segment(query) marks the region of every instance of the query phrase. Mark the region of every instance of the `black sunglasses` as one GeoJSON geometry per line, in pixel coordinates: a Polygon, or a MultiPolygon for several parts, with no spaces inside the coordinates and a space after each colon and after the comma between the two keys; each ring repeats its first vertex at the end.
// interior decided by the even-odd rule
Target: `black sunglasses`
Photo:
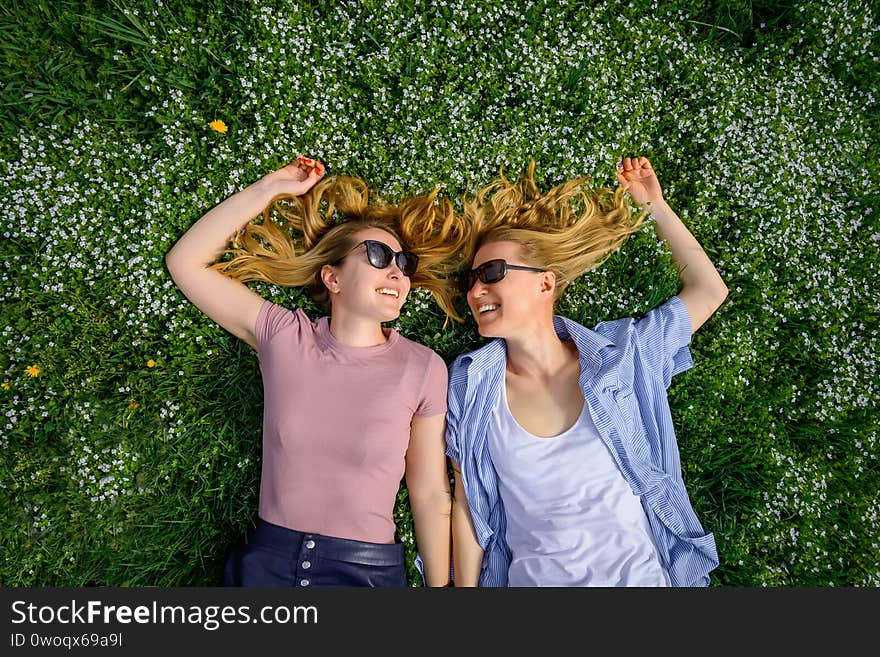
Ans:
{"type": "Polygon", "coordinates": [[[362,245],[366,245],[366,250],[369,263],[374,267],[381,269],[385,268],[394,260],[401,271],[405,276],[410,277],[416,272],[418,261],[418,256],[411,252],[405,251],[395,252],[387,245],[381,242],[374,240],[365,240],[356,244],[347,252],[350,253],[362,245]]]}
{"type": "Polygon", "coordinates": [[[463,293],[468,293],[478,279],[485,284],[492,284],[500,281],[506,276],[508,269],[539,272],[547,271],[542,269],[532,267],[508,264],[504,259],[494,259],[485,262],[479,266],[464,273],[462,280],[463,293]]]}

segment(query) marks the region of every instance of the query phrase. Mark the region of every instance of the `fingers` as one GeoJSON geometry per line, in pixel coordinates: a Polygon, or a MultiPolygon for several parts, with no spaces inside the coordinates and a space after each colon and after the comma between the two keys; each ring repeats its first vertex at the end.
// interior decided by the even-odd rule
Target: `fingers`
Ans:
{"type": "Polygon", "coordinates": [[[651,165],[648,159],[644,157],[639,157],[631,158],[628,157],[624,158],[620,158],[616,164],[616,168],[619,176],[623,172],[637,171],[641,169],[651,170],[651,165]]]}
{"type": "Polygon", "coordinates": [[[298,156],[295,161],[298,168],[304,171],[309,175],[319,178],[323,176],[326,172],[325,167],[321,161],[302,156],[298,156]]]}
{"type": "Polygon", "coordinates": [[[632,171],[634,168],[634,162],[638,162],[638,157],[634,160],[630,158],[625,158],[621,157],[616,164],[616,168],[618,175],[623,172],[632,171]]]}

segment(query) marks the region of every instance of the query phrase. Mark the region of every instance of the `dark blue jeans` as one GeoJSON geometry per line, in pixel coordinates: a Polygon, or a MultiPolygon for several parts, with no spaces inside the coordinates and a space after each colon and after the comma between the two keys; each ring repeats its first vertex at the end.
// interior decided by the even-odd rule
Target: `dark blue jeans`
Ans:
{"type": "Polygon", "coordinates": [[[248,540],[235,548],[228,558],[224,574],[223,586],[264,587],[321,587],[336,586],[359,587],[404,587],[408,585],[404,567],[404,549],[401,543],[381,544],[339,538],[301,532],[283,527],[258,519],[257,525],[251,532],[248,540]]]}

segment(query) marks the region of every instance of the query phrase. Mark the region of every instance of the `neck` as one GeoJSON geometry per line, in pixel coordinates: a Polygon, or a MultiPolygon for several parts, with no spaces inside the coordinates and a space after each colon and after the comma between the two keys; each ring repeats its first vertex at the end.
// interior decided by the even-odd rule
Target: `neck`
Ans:
{"type": "Polygon", "coordinates": [[[529,332],[505,338],[507,353],[506,371],[513,375],[539,379],[551,378],[578,358],[577,349],[573,342],[561,340],[554,329],[552,319],[531,326],[529,332]]]}
{"type": "Polygon", "coordinates": [[[354,317],[341,312],[331,314],[329,326],[330,333],[335,339],[346,346],[357,347],[368,347],[386,343],[387,338],[380,324],[372,320],[354,317]]]}

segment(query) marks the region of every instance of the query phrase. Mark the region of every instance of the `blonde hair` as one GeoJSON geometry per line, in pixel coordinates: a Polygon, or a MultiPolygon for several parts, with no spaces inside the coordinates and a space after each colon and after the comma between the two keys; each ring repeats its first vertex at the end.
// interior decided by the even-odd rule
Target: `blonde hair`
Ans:
{"type": "Polygon", "coordinates": [[[501,169],[498,179],[476,191],[471,199],[463,198],[463,209],[469,232],[464,262],[472,264],[477,251],[484,244],[501,241],[513,241],[521,246],[525,263],[554,273],[556,277],[554,303],[558,302],[568,285],[579,276],[600,265],[625,242],[629,235],[638,231],[645,224],[642,214],[636,216],[622,188],[592,188],[590,178],[584,177],[567,180],[542,194],[534,180],[535,161],[531,160],[526,172],[522,173],[516,183],[507,179],[501,169]]]}
{"type": "Polygon", "coordinates": [[[430,292],[447,316],[463,322],[452,305],[455,292],[454,273],[460,268],[463,248],[467,234],[461,217],[455,213],[450,200],[437,198],[437,188],[431,194],[410,196],[394,206],[371,194],[368,186],[362,179],[346,176],[324,178],[302,196],[281,196],[274,198],[262,212],[262,223],[250,222],[225,253],[232,257],[211,266],[231,278],[244,282],[258,280],[285,286],[308,286],[314,299],[329,308],[329,295],[320,274],[323,265],[338,263],[354,245],[354,234],[366,228],[375,227],[383,229],[396,237],[404,249],[411,251],[419,257],[418,270],[410,277],[412,288],[424,288],[430,292]],[[281,219],[277,222],[272,218],[273,212],[281,219]]]}

